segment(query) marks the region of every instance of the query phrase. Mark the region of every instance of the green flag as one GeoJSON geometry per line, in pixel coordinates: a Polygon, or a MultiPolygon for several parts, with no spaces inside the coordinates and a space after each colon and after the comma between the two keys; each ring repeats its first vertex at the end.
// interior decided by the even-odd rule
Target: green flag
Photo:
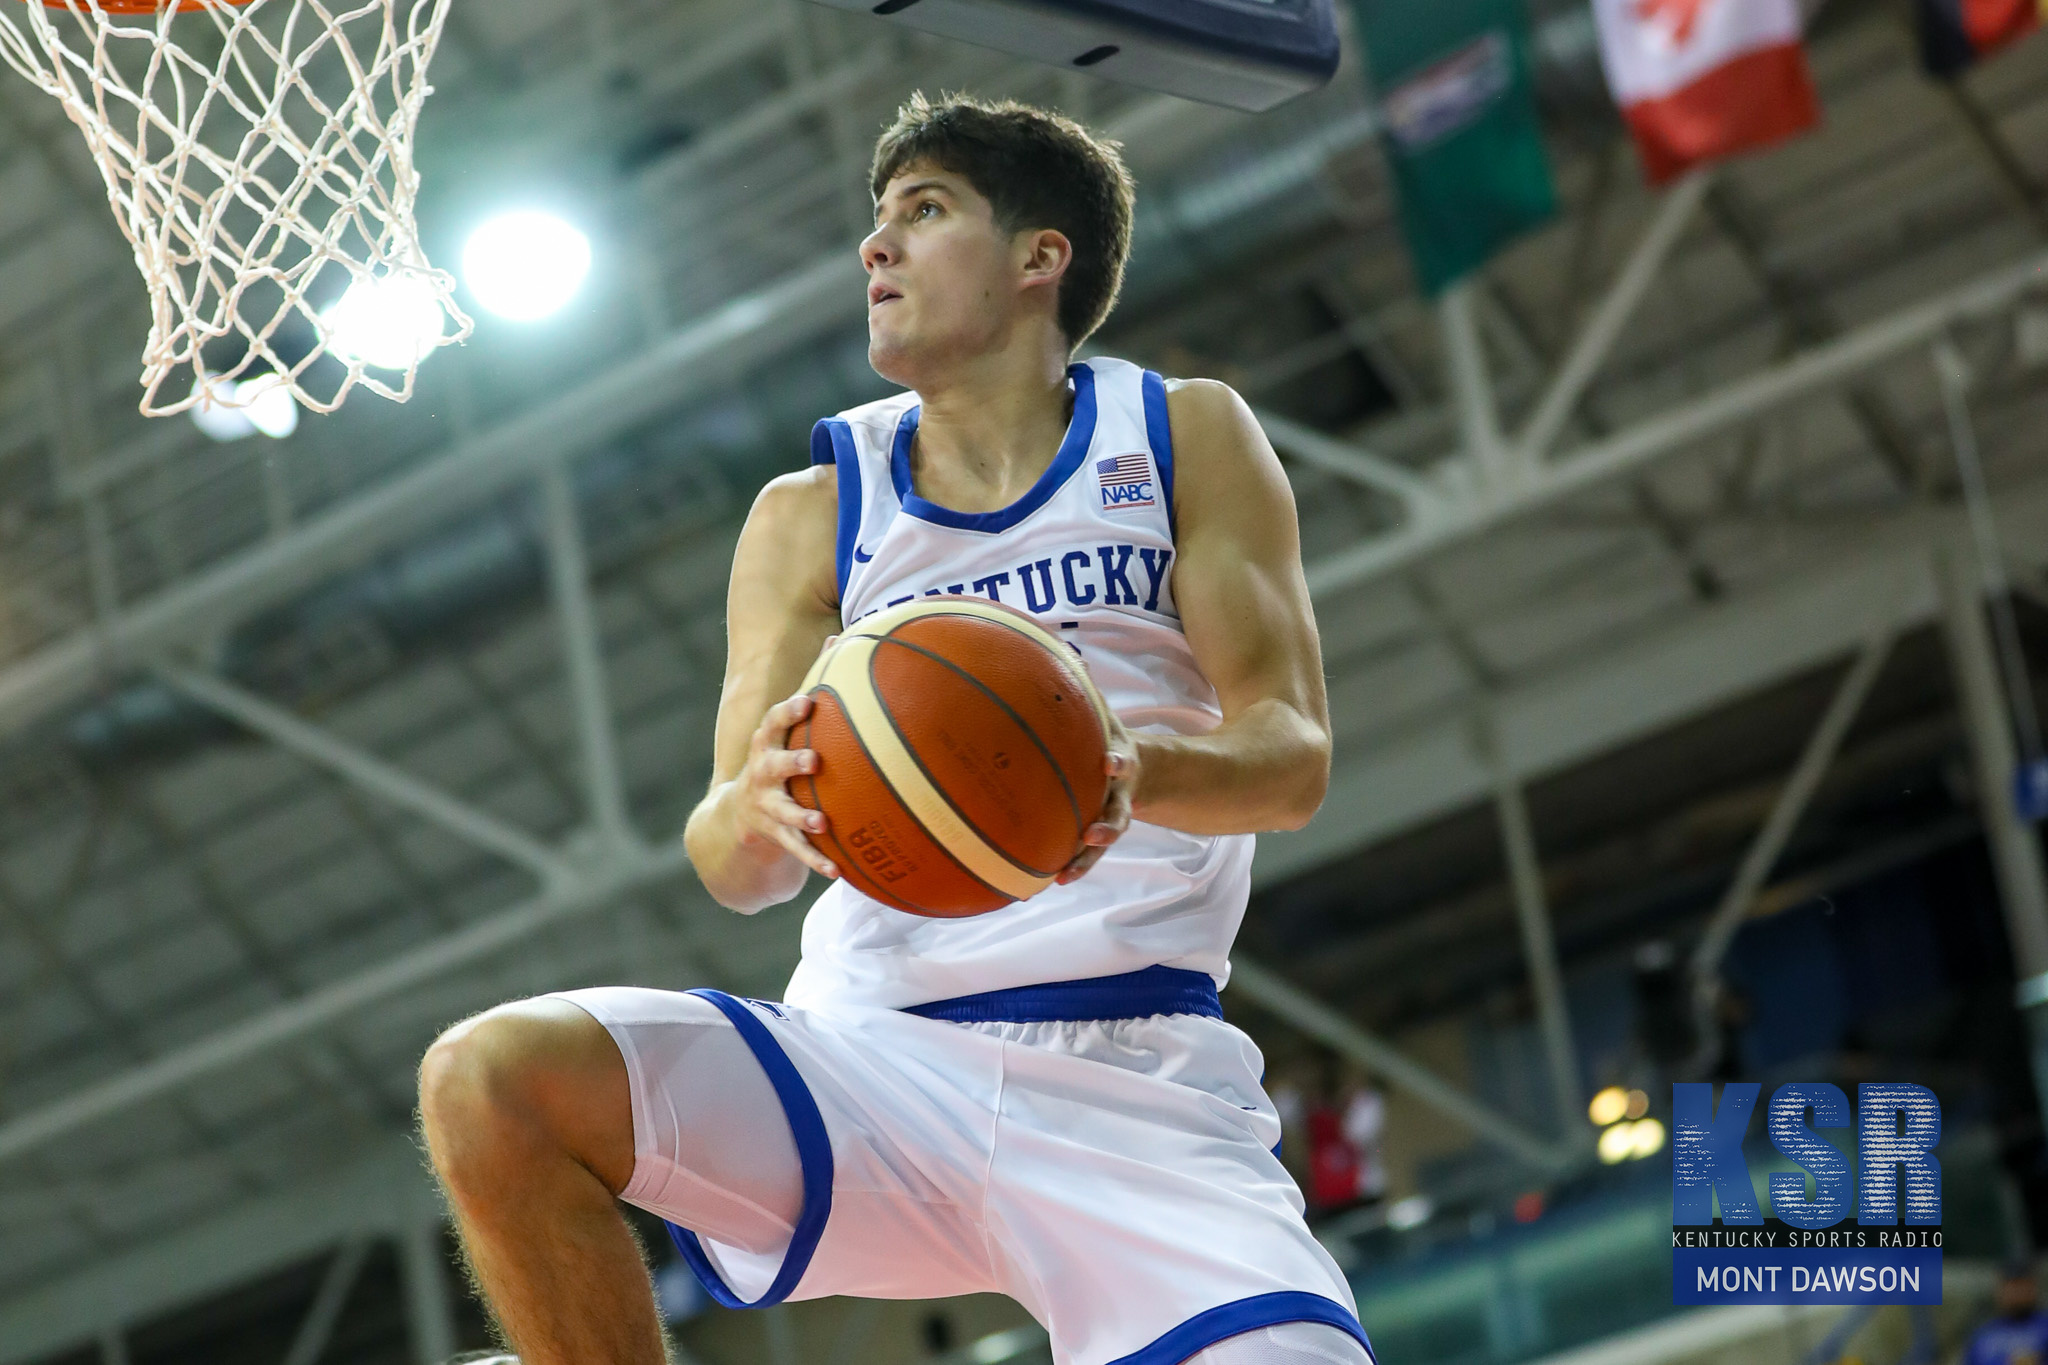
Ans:
{"type": "Polygon", "coordinates": [[[1526,20],[1522,0],[1353,0],[1383,123],[1383,141],[1398,187],[1403,224],[1421,282],[1432,296],[1479,266],[1507,242],[1554,217],[1556,201],[1531,89],[1526,20]]]}

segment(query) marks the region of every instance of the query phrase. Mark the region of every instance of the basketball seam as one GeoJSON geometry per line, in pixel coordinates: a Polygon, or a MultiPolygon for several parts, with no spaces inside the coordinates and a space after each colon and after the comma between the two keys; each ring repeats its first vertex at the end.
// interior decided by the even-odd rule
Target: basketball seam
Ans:
{"type": "MultiPolygon", "coordinates": [[[[991,885],[960,860],[918,817],[889,780],[885,771],[860,735],[858,726],[852,723],[849,717],[846,729],[874,772],[909,817],[945,859],[959,869],[969,880],[1012,904],[1019,899],[1003,889],[991,885]]],[[[837,689],[821,683],[815,690],[824,692],[840,704],[842,715],[846,715],[844,699],[837,689]]],[[[828,814],[828,833],[832,834],[834,843],[853,862],[858,862],[839,838],[828,814]]],[[[932,918],[951,918],[930,909],[924,909],[919,912],[932,918]]],[[[909,897],[891,892],[897,899],[913,905],[909,897]]],[[[815,775],[806,775],[812,783],[813,798],[815,801],[815,775]]],[[[885,717],[888,708],[882,707],[885,717]]]]}
{"type": "MultiPolygon", "coordinates": [[[[879,708],[911,762],[925,778],[938,798],[982,843],[993,855],[1021,873],[1035,879],[1056,878],[1060,869],[1047,872],[1020,861],[994,842],[956,803],[926,764],[896,721],[888,705],[884,702],[879,708]]],[[[880,686],[873,676],[873,661],[881,644],[892,642],[890,636],[876,638],[876,649],[870,652],[869,679],[879,702],[882,696],[880,686]]],[[[1075,804],[1069,797],[1070,809],[1075,804]]]]}
{"type": "MultiPolygon", "coordinates": [[[[979,882],[1013,901],[1029,898],[1051,884],[1057,874],[1041,874],[1025,869],[994,846],[983,833],[951,804],[904,740],[880,694],[856,653],[848,656],[842,668],[859,683],[858,697],[833,690],[857,732],[860,724],[857,713],[869,714],[870,723],[885,729],[904,765],[901,778],[918,782],[922,789],[914,794],[903,792],[888,762],[862,741],[863,751],[922,828],[979,882]],[[962,843],[972,843],[974,853],[991,863],[991,874],[985,876],[960,852],[950,847],[925,819],[919,803],[928,802],[932,814],[950,822],[962,843]],[[1013,890],[998,878],[1014,878],[1019,889],[1013,890]]],[[[870,656],[877,647],[881,637],[864,636],[859,639],[870,656]]]]}
{"type": "MultiPolygon", "coordinates": [[[[911,650],[955,672],[989,698],[1013,721],[1045,759],[1062,788],[1077,826],[1085,828],[1076,796],[1058,761],[1028,723],[1010,705],[973,675],[946,658],[924,647],[890,635],[879,639],[877,644],[888,643],[911,650]]],[[[968,818],[940,787],[940,793],[964,820],[968,818]]],[[[871,654],[869,672],[872,681],[875,656],[871,654]]],[[[905,737],[905,748],[911,750],[914,759],[918,756],[905,737]]],[[[1037,871],[1011,858],[1012,863],[1031,871],[1037,871]]]]}
{"type": "MultiPolygon", "coordinates": [[[[1014,608],[980,599],[955,597],[938,606],[929,607],[905,618],[920,620],[948,616],[982,621],[1007,628],[1032,640],[1047,649],[1089,702],[1108,741],[1112,713],[1085,668],[1073,665],[1059,651],[1068,646],[1066,641],[1043,628],[1028,616],[1014,608]]],[[[877,634],[867,628],[855,633],[874,640],[889,638],[888,633],[877,634]]]]}

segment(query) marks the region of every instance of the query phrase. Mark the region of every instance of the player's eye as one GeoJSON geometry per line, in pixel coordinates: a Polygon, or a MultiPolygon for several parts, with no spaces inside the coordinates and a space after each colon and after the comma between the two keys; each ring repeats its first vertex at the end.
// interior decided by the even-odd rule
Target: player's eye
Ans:
{"type": "Polygon", "coordinates": [[[919,203],[913,212],[913,217],[919,219],[936,215],[939,209],[935,201],[926,200],[919,203]]]}

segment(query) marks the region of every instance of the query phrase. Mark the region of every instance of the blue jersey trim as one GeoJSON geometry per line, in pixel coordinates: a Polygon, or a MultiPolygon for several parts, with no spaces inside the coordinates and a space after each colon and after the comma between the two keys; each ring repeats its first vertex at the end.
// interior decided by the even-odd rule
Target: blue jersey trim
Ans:
{"type": "Polygon", "coordinates": [[[1231,1302],[1196,1315],[1141,1349],[1108,1363],[1112,1365],[1180,1365],[1191,1357],[1228,1338],[1265,1327],[1296,1321],[1324,1323],[1351,1334],[1372,1356],[1372,1347],[1355,1314],[1339,1303],[1322,1295],[1301,1291],[1278,1291],[1231,1302]]]}
{"type": "Polygon", "coordinates": [[[1094,371],[1087,365],[1079,362],[1067,368],[1075,396],[1069,427],[1055,458],[1033,487],[1008,507],[989,513],[962,513],[925,500],[914,492],[910,466],[910,448],[917,429],[921,408],[911,407],[899,422],[891,454],[891,477],[903,510],[918,519],[949,528],[994,533],[1009,530],[1044,505],[1081,466],[1093,441],[1097,414],[1094,371]]]}
{"type": "Polygon", "coordinates": [[[671,1239],[714,1301],[727,1308],[759,1308],[781,1303],[793,1291],[808,1267],[829,1218],[834,1180],[834,1165],[829,1138],[820,1111],[804,1079],[769,1030],[739,999],[715,990],[699,989],[688,992],[710,1001],[729,1019],[756,1057],[778,1095],[798,1151],[803,1181],[803,1202],[781,1268],[763,1297],[751,1303],[741,1300],[724,1281],[710,1261],[695,1233],[671,1223],[667,1224],[671,1239]]]}
{"type": "Polygon", "coordinates": [[[1174,499],[1175,479],[1174,456],[1169,411],[1163,378],[1155,372],[1144,371],[1141,382],[1146,431],[1160,478],[1161,494],[1169,525],[1169,536],[1177,538],[1177,523],[1174,499]]]}
{"type": "Polygon", "coordinates": [[[1115,1020],[1185,1013],[1220,1019],[1224,1016],[1214,980],[1205,973],[1156,965],[1134,972],[1081,980],[1036,984],[959,997],[908,1007],[903,1012],[927,1018],[958,1023],[1009,1022],[1025,1023],[1115,1020]]]}
{"type": "Polygon", "coordinates": [[[856,445],[849,424],[837,417],[819,420],[814,426],[811,439],[811,461],[813,465],[830,463],[836,465],[838,496],[838,515],[835,551],[835,568],[840,600],[844,602],[861,524],[862,489],[856,445]]]}

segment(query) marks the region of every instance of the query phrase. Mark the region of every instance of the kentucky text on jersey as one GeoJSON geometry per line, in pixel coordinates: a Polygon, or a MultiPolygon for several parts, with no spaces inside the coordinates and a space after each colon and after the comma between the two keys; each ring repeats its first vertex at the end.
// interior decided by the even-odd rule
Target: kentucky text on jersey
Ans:
{"type": "Polygon", "coordinates": [[[1094,604],[1138,606],[1147,611],[1157,611],[1174,551],[1130,544],[1109,544],[1038,558],[1009,570],[897,597],[860,615],[864,616],[913,600],[914,596],[976,596],[1043,615],[1059,605],[1076,609],[1094,604]]]}

